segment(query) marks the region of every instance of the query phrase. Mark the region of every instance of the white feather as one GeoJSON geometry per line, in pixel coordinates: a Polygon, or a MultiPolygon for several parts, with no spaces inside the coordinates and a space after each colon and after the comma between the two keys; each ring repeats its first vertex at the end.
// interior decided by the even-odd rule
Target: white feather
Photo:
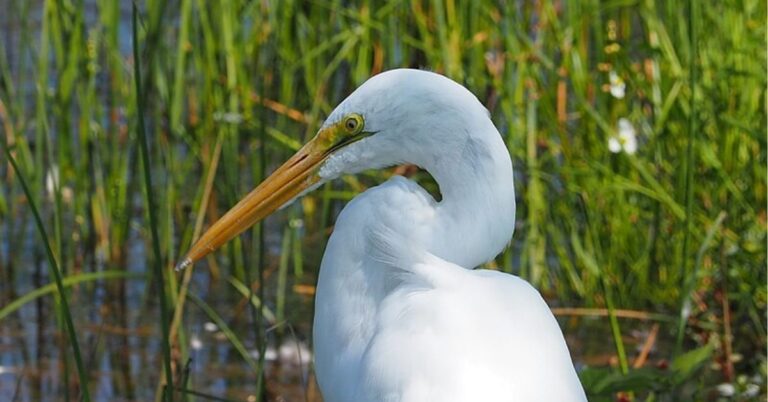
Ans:
{"type": "Polygon", "coordinates": [[[513,232],[515,207],[512,165],[505,145],[481,104],[468,90],[444,77],[423,71],[395,70],[373,77],[333,111],[326,124],[332,124],[352,111],[365,117],[365,129],[376,133],[333,154],[321,169],[323,179],[403,162],[413,163],[428,170],[439,184],[442,200],[438,202],[417,184],[398,176],[361,194],[347,205],[338,219],[322,262],[317,290],[314,329],[315,361],[318,381],[326,402],[402,401],[586,401],[558,323],[537,291],[519,277],[492,271],[470,269],[496,256],[507,245],[513,232]]]}

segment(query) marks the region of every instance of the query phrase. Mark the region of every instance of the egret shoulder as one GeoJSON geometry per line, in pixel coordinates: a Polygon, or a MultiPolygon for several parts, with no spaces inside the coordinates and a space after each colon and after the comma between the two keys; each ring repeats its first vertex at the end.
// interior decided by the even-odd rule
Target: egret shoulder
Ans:
{"type": "Polygon", "coordinates": [[[556,321],[539,293],[525,281],[516,276],[488,270],[468,270],[429,254],[423,254],[423,260],[401,270],[407,273],[395,288],[388,293],[379,306],[375,330],[363,357],[361,378],[369,379],[370,385],[361,387],[360,400],[430,401],[586,401],[569,356],[567,348],[556,321]],[[540,382],[544,378],[558,378],[559,384],[554,388],[540,382]]]}

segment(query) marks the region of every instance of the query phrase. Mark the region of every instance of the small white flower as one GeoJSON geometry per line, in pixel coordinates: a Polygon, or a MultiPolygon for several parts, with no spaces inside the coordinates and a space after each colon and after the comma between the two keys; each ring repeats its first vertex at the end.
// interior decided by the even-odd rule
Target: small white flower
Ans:
{"type": "Polygon", "coordinates": [[[624,99],[625,93],[626,85],[624,81],[615,71],[611,70],[609,74],[610,93],[617,99],[624,99]]]}
{"type": "Polygon", "coordinates": [[[742,396],[749,398],[751,398],[755,397],[759,394],[760,390],[760,386],[756,384],[752,383],[746,385],[744,392],[743,390],[742,396]]]}
{"type": "Polygon", "coordinates": [[[209,332],[214,332],[218,330],[218,326],[215,323],[211,322],[206,322],[203,326],[206,331],[209,332]]]}
{"type": "Polygon", "coordinates": [[[59,169],[57,165],[54,165],[47,171],[45,179],[47,194],[52,198],[59,187],[59,169]]]}
{"type": "Polygon", "coordinates": [[[241,114],[233,112],[228,112],[216,111],[213,116],[215,121],[232,124],[239,124],[243,121],[243,117],[241,114]]]}
{"type": "Polygon", "coordinates": [[[203,342],[196,334],[191,336],[190,343],[190,347],[194,350],[198,350],[202,349],[203,345],[203,342]]]}
{"type": "Polygon", "coordinates": [[[608,148],[613,153],[625,152],[628,154],[634,154],[637,150],[637,141],[635,129],[627,118],[620,118],[618,124],[618,134],[610,137],[608,141],[608,148]]]}
{"type": "Polygon", "coordinates": [[[733,384],[727,383],[724,383],[720,384],[716,387],[721,396],[728,397],[733,396],[735,393],[735,388],[733,384]]]}
{"type": "MultiPolygon", "coordinates": [[[[274,361],[278,360],[278,351],[272,346],[267,346],[264,355],[265,361],[274,361]]],[[[257,360],[260,356],[260,352],[259,349],[254,349],[249,352],[250,356],[257,360]]]]}
{"type": "Polygon", "coordinates": [[[618,139],[618,137],[613,136],[609,138],[608,144],[609,150],[613,153],[617,153],[621,152],[621,144],[618,139]]]}
{"type": "Polygon", "coordinates": [[[50,199],[54,199],[57,191],[60,191],[63,202],[69,203],[71,202],[73,195],[72,189],[68,186],[61,186],[60,179],[59,169],[58,165],[54,164],[46,173],[45,180],[46,190],[48,195],[50,199]]]}
{"type": "Polygon", "coordinates": [[[279,358],[281,362],[295,365],[304,364],[308,364],[311,360],[311,352],[304,342],[297,343],[293,342],[285,342],[278,349],[279,358]]]}

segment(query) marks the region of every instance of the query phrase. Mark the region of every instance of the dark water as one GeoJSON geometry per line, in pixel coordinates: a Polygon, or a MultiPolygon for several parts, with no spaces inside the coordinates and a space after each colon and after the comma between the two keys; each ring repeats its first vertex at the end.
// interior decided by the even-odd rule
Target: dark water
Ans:
{"type": "MultiPolygon", "coordinates": [[[[158,323],[160,315],[147,280],[143,278],[130,280],[114,280],[79,286],[68,296],[83,356],[91,378],[90,389],[94,400],[110,400],[141,401],[152,400],[162,367],[161,335],[158,323]]],[[[63,359],[69,359],[69,379],[71,384],[76,378],[70,348],[57,324],[56,310],[51,294],[26,304],[16,312],[0,321],[0,400],[35,401],[57,401],[65,399],[66,382],[63,359]]],[[[188,300],[185,308],[184,333],[189,354],[188,388],[214,395],[225,396],[237,400],[246,400],[256,392],[256,375],[220,330],[202,310],[188,300]]],[[[304,385],[308,378],[311,355],[307,345],[307,315],[302,324],[290,325],[293,332],[272,330],[265,355],[269,391],[290,400],[303,400],[304,385]]],[[[201,268],[193,276],[191,291],[210,304],[221,316],[243,342],[249,353],[257,361],[259,351],[249,313],[232,287],[223,281],[212,282],[209,273],[201,268]]],[[[304,316],[311,305],[311,297],[291,297],[291,310],[304,316]]],[[[33,283],[33,274],[21,275],[17,283],[33,283]]],[[[144,267],[130,263],[129,271],[143,273],[144,267]]],[[[75,387],[70,384],[71,398],[76,399],[75,387]]],[[[134,256],[142,256],[144,251],[136,248],[134,256]]],[[[29,289],[22,287],[16,291],[24,295],[29,289]]]]}

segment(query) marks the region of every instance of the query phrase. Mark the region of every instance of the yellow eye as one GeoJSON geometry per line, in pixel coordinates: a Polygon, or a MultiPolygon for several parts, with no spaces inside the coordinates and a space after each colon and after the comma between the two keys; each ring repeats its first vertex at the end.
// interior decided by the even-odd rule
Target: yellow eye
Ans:
{"type": "Polygon", "coordinates": [[[355,134],[359,133],[362,129],[363,125],[363,120],[361,116],[356,114],[353,114],[346,117],[344,121],[344,127],[347,132],[351,134],[355,134]]]}

